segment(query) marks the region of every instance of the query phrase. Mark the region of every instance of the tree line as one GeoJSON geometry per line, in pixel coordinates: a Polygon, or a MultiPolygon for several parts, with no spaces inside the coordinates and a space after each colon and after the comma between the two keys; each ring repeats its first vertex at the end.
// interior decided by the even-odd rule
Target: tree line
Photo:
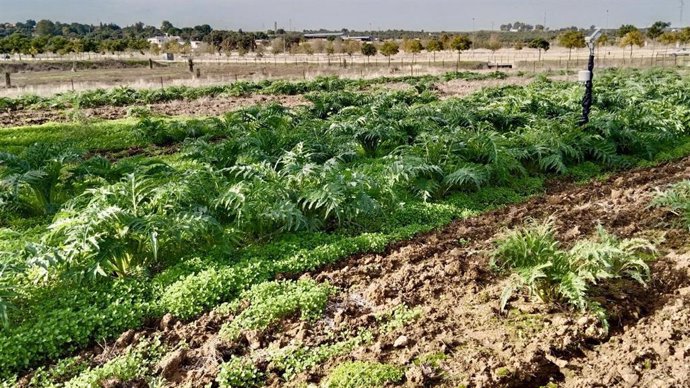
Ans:
{"type": "MultiPolygon", "coordinates": [[[[95,25],[76,23],[63,23],[46,20],[28,21],[12,24],[8,23],[0,24],[0,54],[38,55],[44,53],[112,53],[128,51],[150,52],[156,54],[161,51],[191,53],[190,41],[200,41],[206,43],[206,51],[225,54],[254,52],[261,56],[264,52],[279,53],[340,53],[352,55],[361,51],[365,47],[370,56],[374,46],[377,52],[384,52],[382,45],[363,45],[359,42],[333,38],[326,41],[306,41],[303,33],[324,32],[327,30],[292,32],[283,29],[255,32],[216,30],[207,24],[190,27],[177,27],[168,21],[163,21],[159,27],[145,25],[140,22],[124,28],[112,23],[95,25]],[[181,37],[182,45],[176,41],[168,42],[162,47],[150,44],[146,39],[164,34],[181,37]]],[[[508,47],[519,49],[526,47],[547,51],[554,43],[571,50],[584,47],[584,36],[592,32],[594,28],[582,29],[571,27],[558,30],[552,30],[519,22],[500,26],[501,31],[479,31],[468,34],[461,34],[445,32],[431,33],[420,31],[389,30],[385,31],[359,31],[341,30],[344,34],[373,36],[378,40],[400,42],[406,52],[453,50],[452,41],[459,36],[470,36],[472,48],[485,48],[493,51],[508,47]]],[[[616,29],[607,30],[597,43],[601,45],[618,44],[631,47],[642,46],[649,40],[667,45],[690,42],[690,28],[675,30],[670,29],[671,23],[659,21],[647,28],[641,29],[632,25],[623,25],[616,29]]]]}

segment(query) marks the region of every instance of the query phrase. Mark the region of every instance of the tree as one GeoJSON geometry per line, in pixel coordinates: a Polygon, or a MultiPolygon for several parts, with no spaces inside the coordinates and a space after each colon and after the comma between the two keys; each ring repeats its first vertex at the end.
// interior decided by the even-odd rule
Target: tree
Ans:
{"type": "Polygon", "coordinates": [[[174,34],[175,30],[175,28],[172,23],[166,20],[164,20],[161,24],[160,30],[164,33],[169,34],[174,34]]]}
{"type": "Polygon", "coordinates": [[[633,25],[628,25],[622,25],[618,30],[618,37],[622,38],[630,32],[639,30],[638,29],[638,28],[633,25]]]}
{"type": "Polygon", "coordinates": [[[49,39],[48,43],[46,46],[46,50],[53,53],[60,54],[66,54],[69,44],[68,40],[61,36],[56,36],[49,39]]]}
{"type": "Polygon", "coordinates": [[[585,42],[583,33],[579,31],[567,31],[559,36],[559,44],[564,47],[569,49],[569,60],[571,59],[572,49],[581,48],[585,47],[585,42]]]}
{"type": "Polygon", "coordinates": [[[302,44],[301,43],[300,47],[303,53],[307,54],[308,55],[313,55],[314,53],[314,49],[310,43],[306,42],[302,44]]]}
{"type": "Polygon", "coordinates": [[[388,41],[384,42],[380,50],[381,54],[387,57],[389,62],[388,64],[390,68],[391,61],[391,57],[398,54],[399,52],[399,46],[397,42],[390,40],[392,41],[388,41]]]}
{"type": "Polygon", "coordinates": [[[27,37],[15,32],[6,39],[6,43],[8,47],[10,52],[19,55],[19,59],[21,60],[21,54],[28,54],[31,47],[30,41],[27,37]]]}
{"type": "Polygon", "coordinates": [[[285,42],[283,38],[276,38],[271,41],[271,51],[273,55],[279,54],[284,52],[285,44],[285,42]]]}
{"type": "Polygon", "coordinates": [[[454,37],[450,44],[451,48],[458,52],[458,57],[456,65],[456,72],[459,71],[459,67],[462,50],[463,51],[469,50],[472,45],[472,41],[467,37],[462,35],[459,35],[454,37]]]}
{"type": "Polygon", "coordinates": [[[645,41],[643,34],[638,30],[633,31],[629,32],[621,39],[621,47],[630,46],[630,55],[632,59],[633,53],[633,49],[634,45],[641,47],[644,45],[645,41]]]}
{"type": "Polygon", "coordinates": [[[223,42],[226,38],[228,36],[227,32],[215,30],[210,33],[204,37],[203,41],[207,43],[215,49],[219,54],[221,51],[223,42]]]}
{"type": "Polygon", "coordinates": [[[495,58],[495,52],[502,48],[502,46],[503,46],[498,37],[496,34],[492,34],[489,40],[486,45],[486,49],[487,48],[492,51],[492,56],[493,54],[495,58]]]}
{"type": "Polygon", "coordinates": [[[609,42],[609,35],[607,34],[602,34],[596,42],[598,46],[606,46],[609,42]]]}
{"type": "Polygon", "coordinates": [[[685,27],[678,33],[679,35],[679,41],[683,44],[688,44],[686,43],[690,42],[690,27],[685,27]]]}
{"type": "Polygon", "coordinates": [[[376,55],[378,51],[377,48],[373,44],[369,43],[364,43],[361,48],[361,53],[367,57],[367,62],[369,62],[369,58],[376,55]]]}
{"type": "Polygon", "coordinates": [[[442,42],[435,38],[433,38],[427,42],[426,49],[428,52],[432,52],[433,54],[433,59],[435,63],[435,60],[436,52],[441,51],[443,48],[442,42]]]}
{"type": "Polygon", "coordinates": [[[665,29],[671,26],[671,23],[667,22],[660,21],[656,21],[647,31],[647,36],[651,39],[656,41],[664,32],[665,29]]]}
{"type": "Polygon", "coordinates": [[[335,49],[333,41],[328,40],[326,44],[325,51],[328,56],[330,56],[334,54],[336,50],[335,49]]]}
{"type": "Polygon", "coordinates": [[[48,37],[44,36],[38,36],[34,38],[33,38],[30,43],[30,51],[31,55],[34,55],[39,54],[45,52],[46,47],[48,43],[48,37]]]}
{"type": "Polygon", "coordinates": [[[353,40],[349,40],[344,43],[343,48],[344,52],[350,56],[351,56],[356,52],[361,51],[361,44],[359,41],[353,40]]]}
{"type": "Polygon", "coordinates": [[[316,40],[311,43],[311,47],[312,46],[314,52],[317,53],[323,53],[325,49],[325,42],[322,40],[316,40]]]}
{"type": "Polygon", "coordinates": [[[534,49],[538,49],[539,55],[539,61],[541,61],[541,54],[543,49],[544,53],[550,49],[550,43],[546,40],[543,38],[536,38],[529,42],[528,47],[534,49]]]}
{"type": "Polygon", "coordinates": [[[658,39],[658,41],[664,45],[668,45],[666,46],[672,45],[680,41],[680,35],[679,33],[674,31],[669,31],[671,32],[664,32],[658,39]]]}
{"type": "Polygon", "coordinates": [[[45,20],[40,20],[36,25],[35,29],[35,33],[39,36],[49,36],[54,35],[56,31],[56,28],[55,23],[51,22],[53,21],[43,19],[45,20]]]}
{"type": "Polygon", "coordinates": [[[415,55],[419,53],[423,50],[423,46],[419,40],[413,39],[414,40],[409,40],[405,42],[405,51],[412,54],[413,56],[413,65],[415,61],[415,55]]]}

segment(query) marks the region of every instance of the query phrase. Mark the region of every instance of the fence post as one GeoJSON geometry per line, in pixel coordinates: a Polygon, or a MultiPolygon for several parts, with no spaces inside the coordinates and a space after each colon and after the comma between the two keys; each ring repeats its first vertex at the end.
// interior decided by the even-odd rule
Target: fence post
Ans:
{"type": "Polygon", "coordinates": [[[149,63],[149,69],[153,69],[153,60],[150,58],[148,59],[149,63]]]}
{"type": "Polygon", "coordinates": [[[11,77],[9,72],[5,72],[5,85],[8,89],[12,87],[11,84],[11,77]]]}

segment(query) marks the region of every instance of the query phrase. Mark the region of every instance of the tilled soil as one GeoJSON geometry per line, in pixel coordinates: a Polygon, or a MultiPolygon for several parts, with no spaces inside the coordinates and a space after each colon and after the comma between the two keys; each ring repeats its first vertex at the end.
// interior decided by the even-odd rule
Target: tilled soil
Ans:
{"type": "MultiPolygon", "coordinates": [[[[290,107],[309,103],[301,96],[253,95],[248,97],[209,97],[190,101],[182,100],[146,105],[135,105],[122,107],[108,106],[76,110],[70,109],[45,109],[41,110],[25,109],[13,111],[0,111],[0,128],[18,126],[38,125],[50,122],[68,122],[77,119],[83,120],[94,119],[111,120],[127,117],[129,109],[135,106],[148,107],[153,114],[172,116],[217,116],[240,108],[259,104],[276,103],[290,107]]],[[[525,85],[531,82],[529,78],[515,77],[502,80],[454,80],[436,83],[436,87],[440,98],[464,97],[484,88],[506,85],[525,85]]],[[[415,89],[410,85],[400,82],[393,82],[381,85],[377,85],[372,89],[379,89],[395,91],[415,89]]]]}
{"type": "Polygon", "coordinates": [[[522,203],[456,222],[443,229],[391,247],[383,254],[362,254],[302,277],[331,282],[340,290],[328,306],[323,318],[309,325],[293,317],[265,333],[248,333],[240,343],[225,343],[217,334],[221,325],[233,317],[209,313],[190,323],[175,322],[168,316],[153,328],[125,334],[118,343],[100,356],[101,361],[139,338],[161,335],[165,342],[173,345],[184,339],[189,349],[175,353],[159,368],[173,386],[202,386],[214,380],[219,364],[233,355],[252,354],[260,359],[262,352],[296,343],[314,347],[332,341],[333,334],[369,329],[373,334],[373,340],[300,374],[287,384],[271,372],[271,364],[259,363],[267,371],[269,387],[303,384],[318,384],[336,364],[350,360],[377,361],[406,367],[405,386],[529,387],[550,386],[575,387],[690,387],[690,255],[687,244],[688,232],[670,213],[647,206],[654,191],[690,177],[690,157],[667,165],[630,171],[584,185],[554,183],[548,193],[522,203]],[[590,315],[569,311],[565,307],[535,303],[522,293],[510,300],[508,314],[498,311],[500,297],[508,279],[489,270],[489,254],[495,237],[509,228],[523,225],[529,219],[553,218],[559,239],[566,248],[578,240],[594,235],[598,224],[621,238],[644,237],[656,242],[660,257],[652,265],[652,280],[646,288],[625,279],[597,289],[595,299],[608,309],[610,329],[607,333],[599,320],[590,315]],[[420,310],[422,316],[390,331],[381,330],[377,315],[403,305],[420,310]]]}
{"type": "Polygon", "coordinates": [[[436,84],[441,98],[460,97],[466,96],[485,88],[496,87],[510,85],[519,85],[523,86],[532,82],[532,79],[523,77],[510,77],[506,79],[466,80],[458,79],[436,84]]]}
{"type": "MultiPolygon", "coordinates": [[[[149,108],[152,113],[157,115],[202,117],[207,116],[217,116],[241,108],[261,104],[277,103],[286,106],[294,106],[308,104],[302,96],[253,95],[248,97],[226,97],[204,98],[191,101],[182,100],[140,106],[149,108]]],[[[121,107],[105,106],[103,107],[82,109],[78,111],[70,110],[24,110],[0,112],[0,127],[7,127],[29,125],[37,125],[49,122],[65,122],[72,121],[76,118],[83,119],[94,119],[111,120],[127,117],[129,109],[134,106],[121,107]]]]}
{"type": "Polygon", "coordinates": [[[309,379],[318,380],[321,372],[346,359],[361,359],[410,365],[421,356],[442,353],[448,357],[437,369],[422,365],[409,369],[406,382],[413,386],[537,387],[552,382],[564,387],[631,386],[690,387],[690,257],[687,252],[687,230],[675,227],[669,214],[648,207],[650,198],[656,189],[690,177],[690,158],[677,163],[628,173],[581,187],[570,186],[520,205],[510,206],[485,215],[457,222],[440,232],[424,236],[385,255],[367,255],[351,259],[335,268],[310,274],[318,280],[331,282],[343,290],[342,298],[359,301],[366,306],[345,317],[345,324],[365,321],[368,314],[388,310],[402,303],[423,308],[422,318],[389,335],[380,336],[373,345],[358,350],[325,366],[309,379]],[[512,301],[512,309],[507,316],[499,313],[498,304],[507,281],[489,272],[489,255],[493,239],[505,229],[522,225],[528,219],[543,219],[554,218],[560,241],[567,247],[576,240],[593,235],[598,224],[622,238],[643,236],[657,241],[660,257],[652,266],[653,280],[647,289],[625,280],[607,289],[600,289],[597,299],[609,311],[610,335],[606,334],[597,320],[592,317],[568,312],[555,306],[539,305],[522,298],[512,301]],[[408,343],[401,347],[393,346],[403,335],[408,343]]]}

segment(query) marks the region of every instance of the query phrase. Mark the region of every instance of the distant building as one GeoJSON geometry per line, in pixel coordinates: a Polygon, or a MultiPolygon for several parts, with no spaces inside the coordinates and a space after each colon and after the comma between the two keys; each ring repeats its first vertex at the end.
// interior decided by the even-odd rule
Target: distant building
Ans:
{"type": "Polygon", "coordinates": [[[353,40],[365,42],[370,42],[375,40],[376,39],[372,36],[368,36],[370,35],[366,36],[350,36],[344,37],[344,40],[353,40]]]}
{"type": "Polygon", "coordinates": [[[147,39],[147,40],[150,44],[154,44],[160,47],[161,47],[165,44],[171,42],[176,42],[181,45],[185,44],[184,40],[180,37],[178,36],[174,36],[166,35],[164,36],[158,36],[147,39]]]}
{"type": "Polygon", "coordinates": [[[307,40],[323,40],[339,38],[343,40],[371,41],[375,40],[373,36],[349,36],[342,32],[335,32],[333,33],[314,33],[304,34],[304,38],[307,40]]]}
{"type": "MultiPolygon", "coordinates": [[[[167,35],[163,36],[158,36],[147,39],[148,42],[153,45],[156,44],[159,48],[170,42],[176,42],[180,45],[184,45],[187,43],[181,37],[177,36],[172,36],[167,35]]],[[[199,48],[204,44],[200,41],[190,41],[189,43],[191,48],[195,50],[199,48]]]]}
{"type": "Polygon", "coordinates": [[[304,38],[308,40],[325,39],[344,38],[345,34],[341,32],[337,32],[335,33],[316,33],[304,34],[304,38]]]}

